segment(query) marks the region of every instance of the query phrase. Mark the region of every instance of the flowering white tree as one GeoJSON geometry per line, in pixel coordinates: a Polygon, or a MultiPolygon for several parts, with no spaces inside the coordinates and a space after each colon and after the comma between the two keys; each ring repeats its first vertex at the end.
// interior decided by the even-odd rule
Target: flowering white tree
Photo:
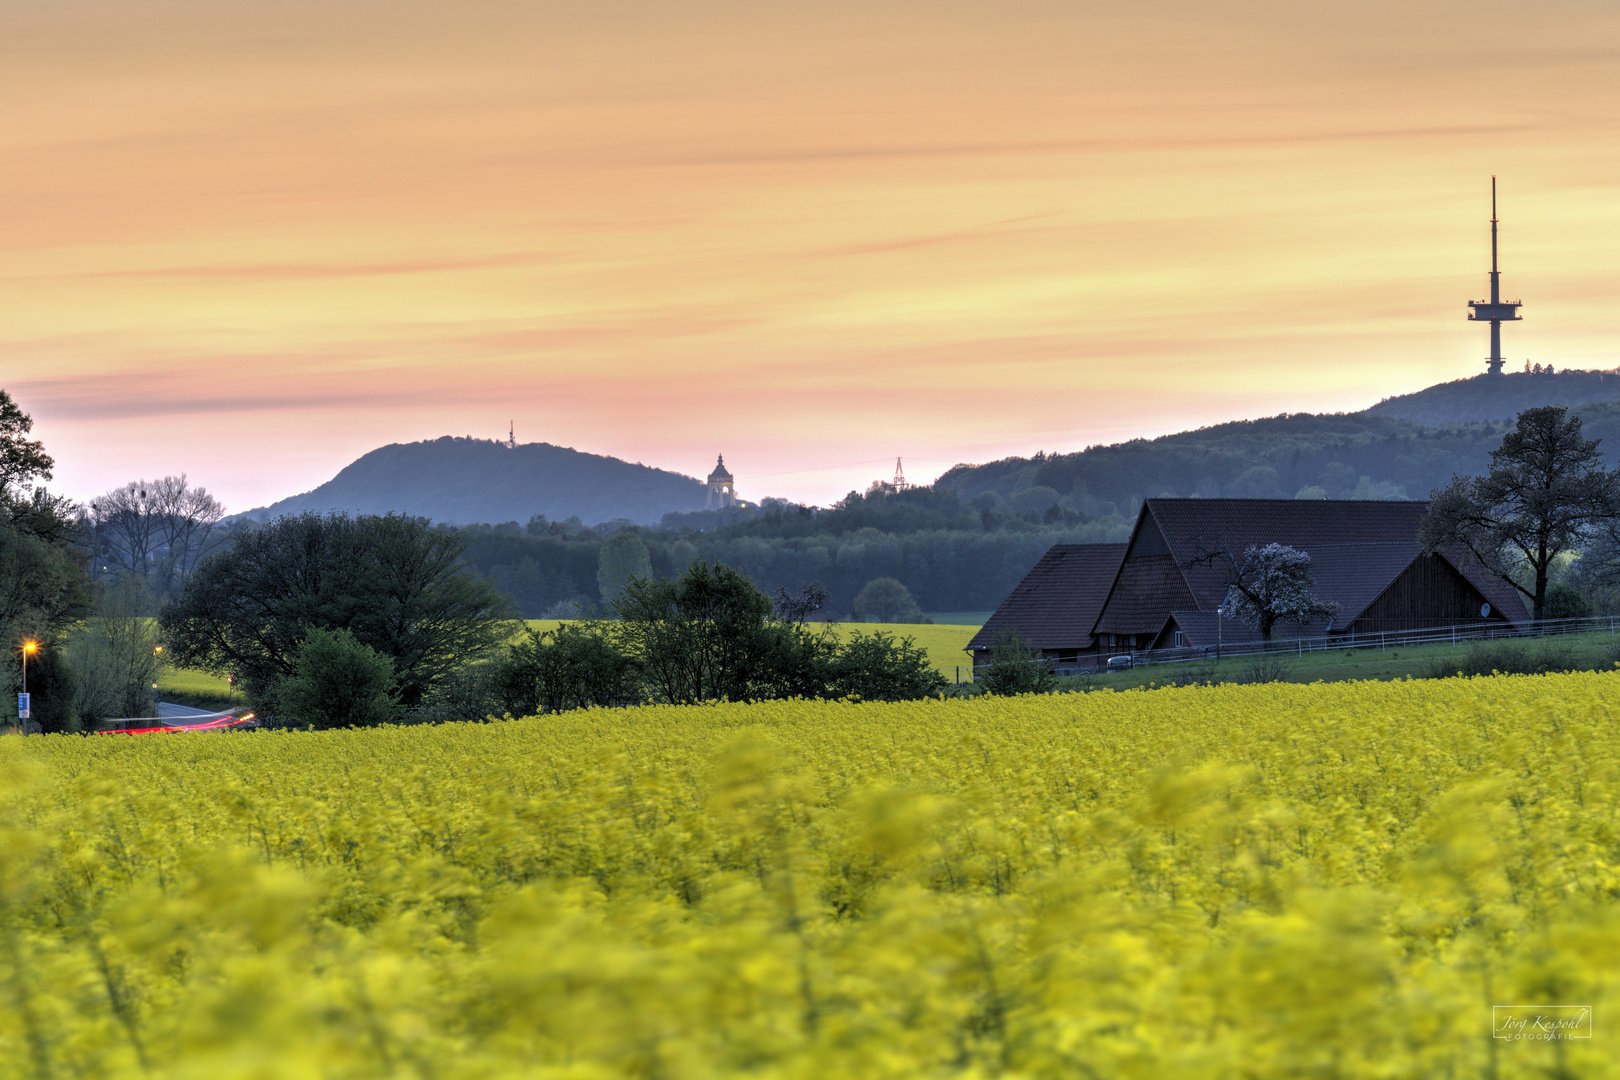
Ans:
{"type": "Polygon", "coordinates": [[[1250,544],[1240,555],[1227,549],[1211,552],[1205,557],[1208,561],[1224,564],[1228,571],[1228,591],[1222,607],[1224,613],[1238,617],[1257,628],[1263,640],[1270,640],[1274,626],[1279,620],[1302,624],[1317,616],[1331,616],[1337,613],[1339,604],[1318,599],[1311,591],[1315,583],[1309,554],[1283,544],[1250,544]]]}

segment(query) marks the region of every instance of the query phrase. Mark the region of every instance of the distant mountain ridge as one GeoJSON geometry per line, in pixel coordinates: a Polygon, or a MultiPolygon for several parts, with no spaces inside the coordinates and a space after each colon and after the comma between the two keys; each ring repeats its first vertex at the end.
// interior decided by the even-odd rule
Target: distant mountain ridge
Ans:
{"type": "Polygon", "coordinates": [[[643,523],[657,522],[665,513],[702,509],[707,493],[705,483],[682,474],[545,443],[520,444],[510,449],[505,442],[448,436],[435,440],[384,446],[363,455],[316,489],[243,514],[258,521],[300,512],[403,513],[452,524],[526,522],[536,513],[554,521],[576,516],[588,525],[622,518],[643,523]]]}

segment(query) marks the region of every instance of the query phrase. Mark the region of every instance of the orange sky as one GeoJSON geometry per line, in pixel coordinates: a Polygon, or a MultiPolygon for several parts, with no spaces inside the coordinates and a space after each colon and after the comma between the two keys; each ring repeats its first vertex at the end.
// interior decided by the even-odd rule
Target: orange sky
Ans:
{"type": "Polygon", "coordinates": [[[896,454],[924,481],[953,463],[1086,445],[1283,411],[1357,410],[1385,396],[1482,371],[1487,339],[1462,306],[1485,291],[1489,175],[1501,176],[1505,291],[1525,301],[1525,322],[1504,332],[1509,359],[1608,369],[1620,364],[1620,8],[1613,4],[957,3],[574,2],[62,2],[4,5],[0,31],[0,374],[58,460],[57,486],[81,499],[140,476],[185,472],[239,510],[311,488],[375,445],[451,434],[547,441],[704,475],[722,450],[745,498],[776,494],[825,503],[890,471],[896,454]]]}

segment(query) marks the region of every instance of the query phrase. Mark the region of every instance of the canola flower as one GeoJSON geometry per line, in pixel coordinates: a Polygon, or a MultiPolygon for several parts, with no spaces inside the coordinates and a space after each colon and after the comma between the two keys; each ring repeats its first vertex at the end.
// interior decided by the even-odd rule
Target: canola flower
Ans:
{"type": "Polygon", "coordinates": [[[1254,686],[892,704],[800,702],[599,710],[487,724],[346,731],[0,739],[0,1077],[536,1077],[1476,1077],[1605,1076],[1620,1072],[1614,980],[1620,958],[1620,737],[1613,704],[1620,674],[1573,674],[1416,682],[1254,686]],[[1590,1039],[1493,1039],[1492,1005],[1591,1005],[1590,1039]]]}

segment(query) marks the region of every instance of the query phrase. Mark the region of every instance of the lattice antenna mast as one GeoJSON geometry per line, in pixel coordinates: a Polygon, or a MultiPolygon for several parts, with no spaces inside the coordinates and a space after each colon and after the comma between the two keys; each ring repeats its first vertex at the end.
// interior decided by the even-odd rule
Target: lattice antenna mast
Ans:
{"type": "Polygon", "coordinates": [[[900,456],[897,457],[893,482],[893,486],[896,491],[903,491],[908,489],[909,485],[904,475],[900,456]]]}
{"type": "Polygon", "coordinates": [[[1486,361],[1488,374],[1501,374],[1504,362],[1502,354],[1500,324],[1504,321],[1523,321],[1517,310],[1523,305],[1518,301],[1503,302],[1501,298],[1498,253],[1498,223],[1496,201],[1496,177],[1492,176],[1492,203],[1491,236],[1492,268],[1490,272],[1490,298],[1488,302],[1470,301],[1468,306],[1472,309],[1468,317],[1472,321],[1488,321],[1490,325],[1491,356],[1486,361]]]}
{"type": "Polygon", "coordinates": [[[515,449],[515,422],[509,420],[509,430],[508,449],[515,449]]]}

